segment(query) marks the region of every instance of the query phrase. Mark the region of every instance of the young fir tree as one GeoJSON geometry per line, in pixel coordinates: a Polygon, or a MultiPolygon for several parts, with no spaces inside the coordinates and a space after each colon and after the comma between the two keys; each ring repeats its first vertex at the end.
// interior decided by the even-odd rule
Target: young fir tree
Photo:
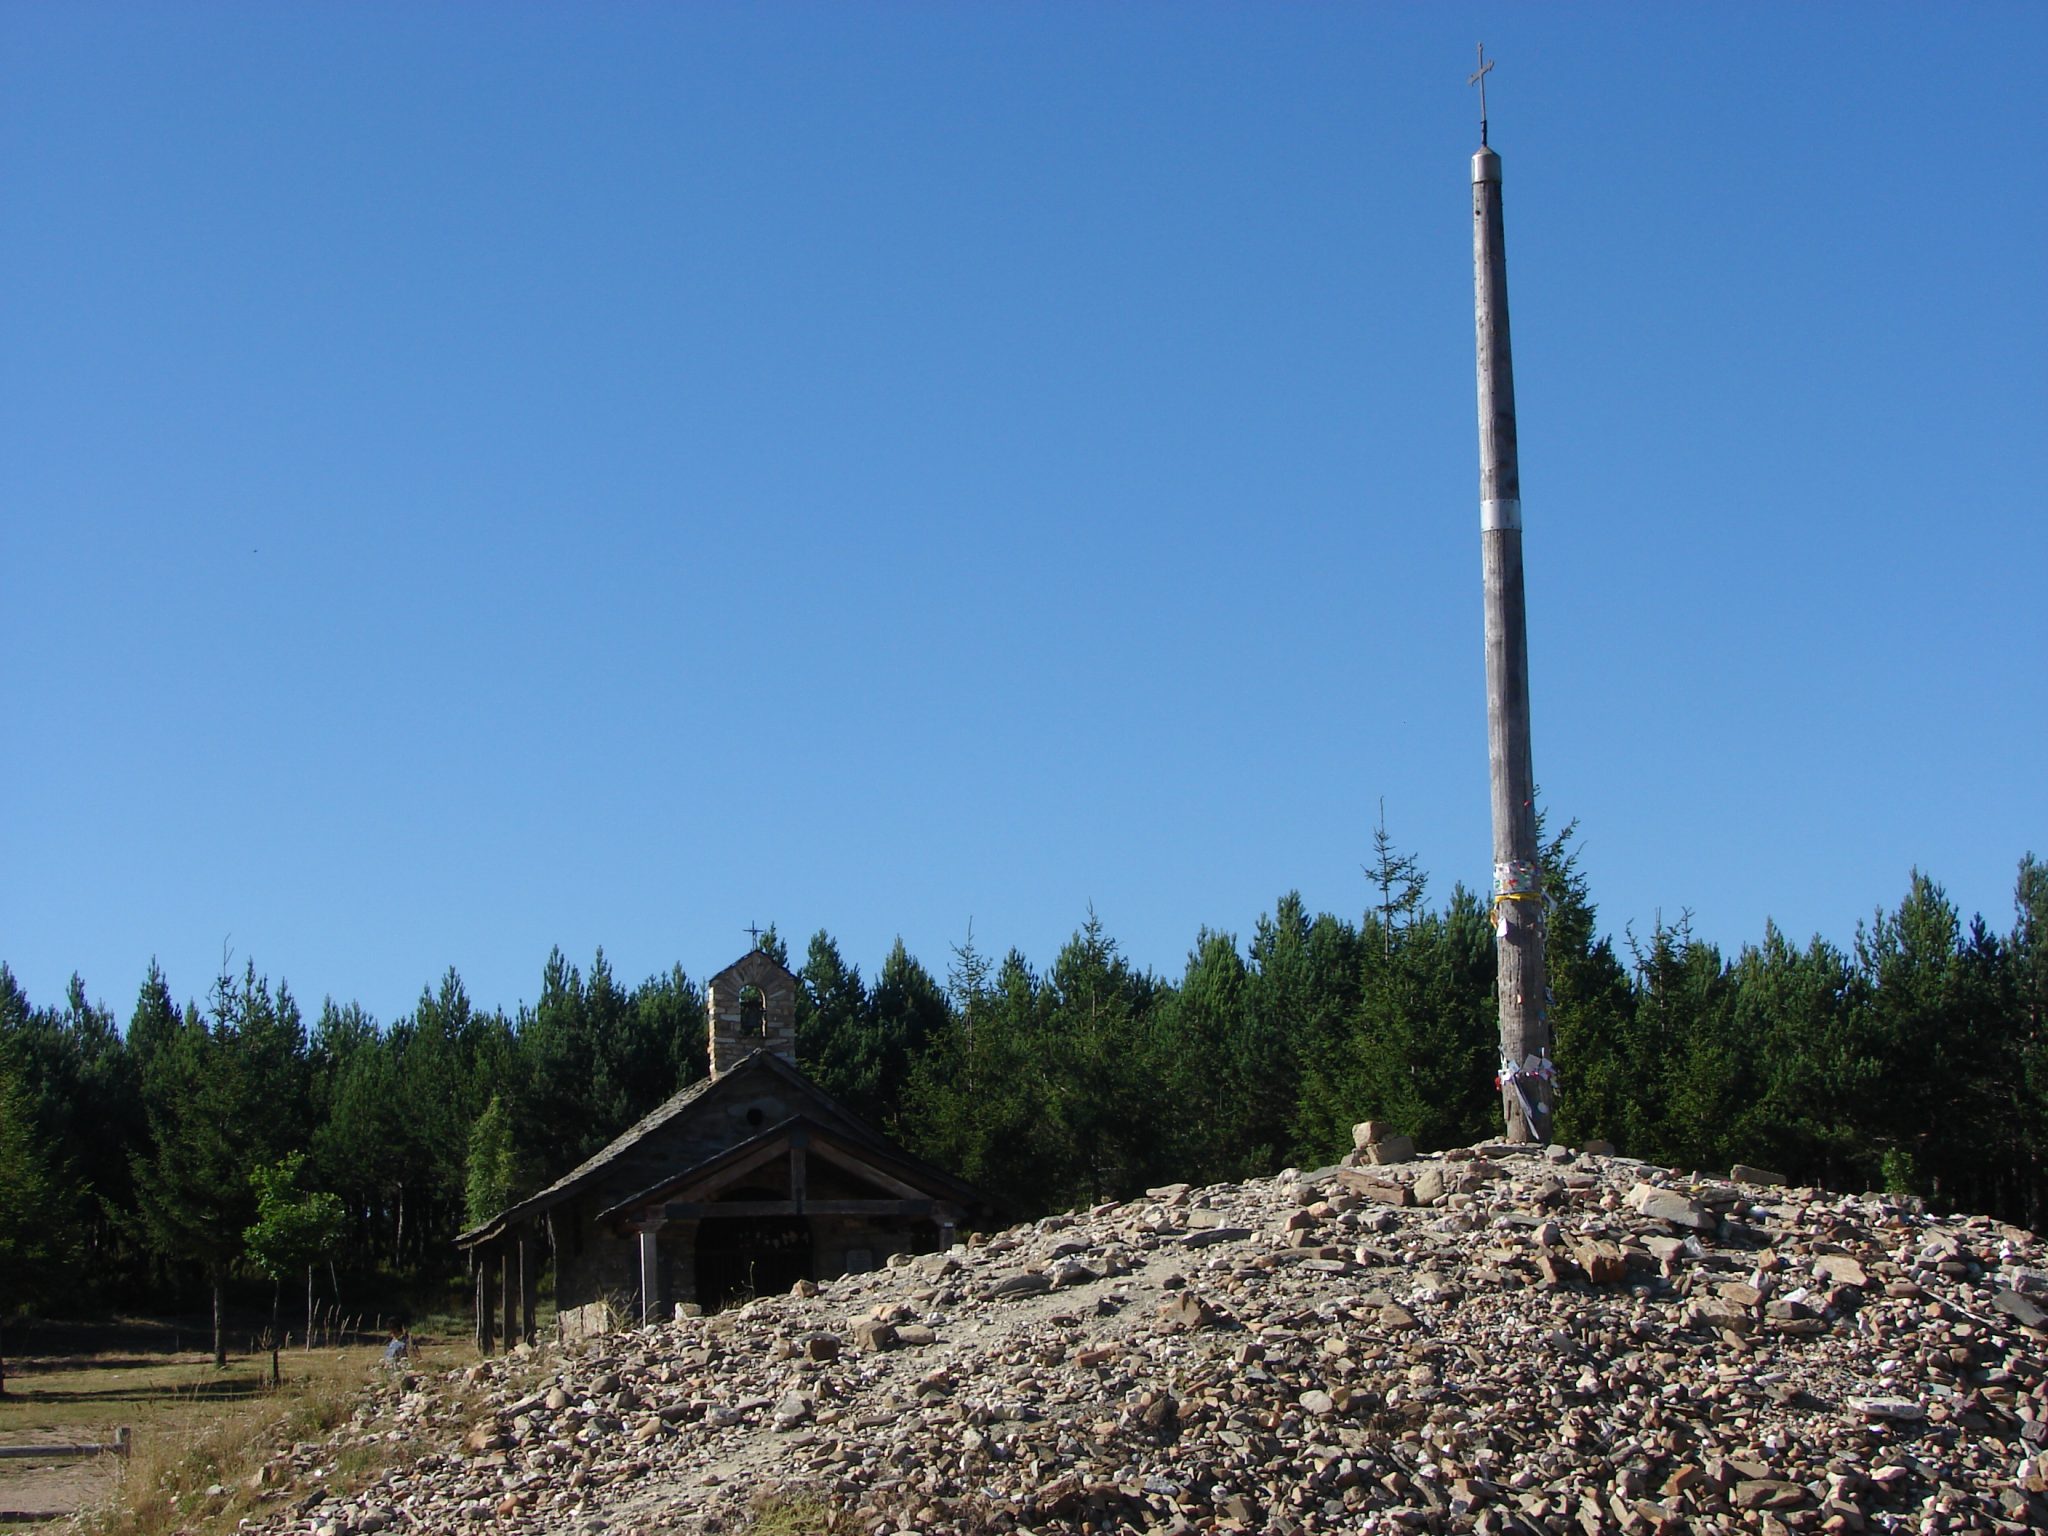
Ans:
{"type": "Polygon", "coordinates": [[[1428,880],[1417,855],[1400,852],[1387,832],[1383,798],[1373,834],[1373,861],[1363,868],[1380,898],[1369,915],[1369,926],[1377,926],[1383,958],[1391,958],[1398,939],[1421,915],[1428,880]]]}

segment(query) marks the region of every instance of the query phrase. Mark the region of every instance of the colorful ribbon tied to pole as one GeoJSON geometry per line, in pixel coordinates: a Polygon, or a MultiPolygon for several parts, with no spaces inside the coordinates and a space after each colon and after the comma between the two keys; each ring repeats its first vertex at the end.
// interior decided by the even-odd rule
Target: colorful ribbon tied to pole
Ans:
{"type": "Polygon", "coordinates": [[[1544,916],[1554,904],[1543,889],[1540,869],[1532,860],[1497,861],[1494,867],[1493,914],[1497,938],[1507,937],[1507,902],[1529,902],[1538,905],[1537,926],[1541,932],[1544,916]]]}

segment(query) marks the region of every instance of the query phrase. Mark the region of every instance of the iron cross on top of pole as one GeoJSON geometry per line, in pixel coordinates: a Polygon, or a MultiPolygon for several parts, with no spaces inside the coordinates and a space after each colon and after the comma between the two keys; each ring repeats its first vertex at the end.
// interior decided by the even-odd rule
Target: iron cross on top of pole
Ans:
{"type": "Polygon", "coordinates": [[[1493,69],[1497,61],[1490,61],[1485,58],[1483,41],[1477,45],[1479,67],[1468,79],[1468,86],[1477,85],[1480,95],[1482,148],[1488,144],[1488,129],[1484,76],[1493,69]]]}

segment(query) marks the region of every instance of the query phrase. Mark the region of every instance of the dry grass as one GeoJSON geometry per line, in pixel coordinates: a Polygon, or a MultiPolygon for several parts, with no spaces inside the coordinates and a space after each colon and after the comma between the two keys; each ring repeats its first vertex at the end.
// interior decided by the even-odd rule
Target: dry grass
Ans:
{"type": "Polygon", "coordinates": [[[136,1449],[108,1499],[87,1511],[79,1525],[91,1536],[161,1536],[170,1532],[232,1532],[240,1518],[255,1508],[263,1488],[258,1475],[272,1456],[298,1442],[322,1437],[349,1417],[367,1374],[376,1367],[374,1349],[330,1351],[304,1374],[288,1374],[278,1389],[223,1406],[194,1399],[181,1419],[160,1425],[155,1433],[137,1437],[136,1449]]]}
{"type": "Polygon", "coordinates": [[[811,1492],[785,1488],[760,1493],[750,1503],[747,1536],[825,1536],[836,1529],[832,1508],[823,1498],[811,1492]]]}

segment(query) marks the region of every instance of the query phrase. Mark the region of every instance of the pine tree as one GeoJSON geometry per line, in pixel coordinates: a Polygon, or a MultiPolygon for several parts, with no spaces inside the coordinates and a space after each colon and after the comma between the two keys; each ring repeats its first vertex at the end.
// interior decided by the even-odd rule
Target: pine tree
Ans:
{"type": "MultiPolygon", "coordinates": [[[[77,1228],[72,1218],[73,1193],[67,1171],[54,1163],[35,1117],[32,1098],[0,1038],[0,1329],[26,1310],[59,1296],[75,1272],[77,1228]]],[[[5,1397],[5,1350],[0,1345],[0,1397],[5,1397]]],[[[13,983],[0,966],[0,992],[13,983]]]]}
{"type": "Polygon", "coordinates": [[[183,1024],[151,1057],[141,1082],[150,1142],[130,1160],[140,1215],[154,1247],[167,1259],[196,1263],[206,1273],[212,1295],[215,1366],[225,1368],[224,1295],[229,1268],[243,1255],[243,1233],[255,1218],[251,1172],[301,1148],[305,1134],[307,1066],[299,1014],[287,988],[272,991],[250,964],[239,982],[224,968],[213,989],[208,1018],[188,1007],[183,1024]]]}
{"type": "Polygon", "coordinates": [[[160,1044],[145,1074],[143,1088],[150,1140],[132,1161],[139,1212],[152,1246],[166,1259],[196,1263],[206,1272],[213,1300],[215,1366],[226,1367],[222,1312],[226,1272],[241,1250],[241,1235],[253,1212],[246,1144],[250,1094],[228,1042],[214,1035],[195,1009],[189,1008],[176,1035],[160,1044]]]}
{"type": "Polygon", "coordinates": [[[1426,1148],[1463,1144],[1488,1134],[1498,1121],[1498,1101],[1491,1085],[1498,1049],[1497,1013],[1488,1004],[1495,973],[1490,923],[1476,896],[1460,884],[1443,913],[1416,913],[1400,929],[1390,952],[1363,944],[1354,1098],[1349,1102],[1353,1117],[1385,1120],[1426,1148]]]}
{"type": "Polygon", "coordinates": [[[1327,913],[1311,917],[1297,892],[1290,892],[1278,901],[1272,914],[1260,917],[1248,949],[1252,978],[1249,1006],[1277,1032],[1289,1056],[1288,1075],[1298,1086],[1285,1154],[1287,1161],[1306,1167],[1327,1163],[1349,1147],[1349,1127],[1357,1120],[1355,1023],[1360,997],[1360,935],[1350,924],[1327,913]]]}
{"type": "Polygon", "coordinates": [[[869,998],[858,967],[847,963],[829,933],[821,928],[810,940],[796,999],[796,1039],[799,1064],[825,1091],[844,1100],[863,1114],[874,1113],[877,1066],[869,1038],[869,998]]]}
{"type": "Polygon", "coordinates": [[[632,1000],[642,1033],[658,1044],[663,1066],[659,1076],[661,1099],[709,1074],[705,1002],[701,989],[693,983],[679,964],[664,973],[650,978],[637,989],[632,1000]]]}
{"type": "Polygon", "coordinates": [[[1214,1181],[1251,1177],[1275,1169],[1294,1102],[1294,1086],[1287,1075],[1284,1042],[1251,1005],[1252,978],[1233,935],[1201,929],[1178,985],[1158,998],[1153,1025],[1159,1068],[1154,1088],[1163,1158],[1187,1180],[1214,1181]]]}
{"type": "Polygon", "coordinates": [[[2009,1022],[2015,1057],[2014,1086],[2020,1097],[2018,1145],[2015,1150],[2017,1194],[2013,1209],[2030,1229],[2039,1231],[2048,1212],[2048,869],[2030,852],[2022,857],[2015,883],[2015,925],[2008,945],[2013,993],[2009,1022]]]}
{"type": "Polygon", "coordinates": [[[892,1126],[900,1119],[905,1093],[914,1064],[946,1029],[950,1020],[949,1004],[938,982],[907,950],[898,935],[879,970],[865,1012],[866,1065],[862,1074],[865,1099],[861,1111],[878,1123],[892,1126]]]}
{"type": "Polygon", "coordinates": [[[527,1127],[541,1178],[555,1178],[603,1144],[605,1137],[590,1113],[587,1091],[594,1069],[593,1041],[585,1024],[582,977],[557,948],[552,950],[544,968],[540,995],[530,1012],[522,1009],[518,1030],[523,1086],[518,1119],[527,1127]]]}
{"type": "Polygon", "coordinates": [[[1048,977],[1050,1009],[1043,1039],[1062,1156],[1056,1181],[1057,1198],[1093,1201],[1131,1194],[1144,1185],[1158,1149],[1145,1108],[1151,1062],[1144,1022],[1157,984],[1130,968],[1091,906],[1085,922],[1056,957],[1048,977]]]}
{"type": "Polygon", "coordinates": [[[494,1096],[482,1115],[477,1118],[470,1132],[466,1194],[467,1223],[472,1228],[482,1225],[511,1204],[517,1184],[516,1157],[510,1119],[500,1098],[494,1096]]]}
{"type": "MultiPolygon", "coordinates": [[[[412,1172],[413,1130],[397,1087],[396,1047],[379,1035],[351,1040],[332,1036],[324,1048],[320,1044],[324,1029],[316,1029],[316,1055],[323,1055],[316,1093],[319,1108],[311,1147],[317,1181],[342,1195],[352,1218],[351,1247],[366,1265],[373,1262],[393,1235],[389,1227],[412,1172]]],[[[394,1264],[398,1257],[394,1247],[389,1253],[394,1264]]]]}
{"type": "Polygon", "coordinates": [[[1019,951],[1011,949],[992,975],[970,944],[967,959],[955,967],[956,984],[972,987],[954,1020],[915,1066],[906,1099],[905,1132],[911,1148],[959,1174],[1015,1215],[1035,1214],[1051,1208],[1066,1188],[1069,1147],[1055,1105],[1058,1089],[1051,1059],[1050,994],[1019,951]]]}

